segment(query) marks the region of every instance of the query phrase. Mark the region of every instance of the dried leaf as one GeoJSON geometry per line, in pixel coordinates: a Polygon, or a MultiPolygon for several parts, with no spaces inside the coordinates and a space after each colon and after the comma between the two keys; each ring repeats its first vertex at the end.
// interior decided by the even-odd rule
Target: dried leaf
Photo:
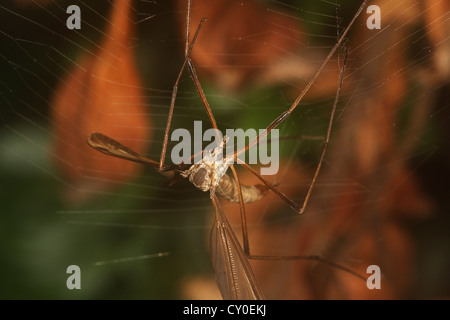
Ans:
{"type": "Polygon", "coordinates": [[[55,141],[54,146],[55,158],[67,181],[74,186],[77,191],[69,195],[76,200],[84,192],[89,192],[91,187],[108,187],[127,180],[135,174],[139,168],[137,164],[106,156],[94,150],[87,145],[86,140],[90,133],[98,131],[115,138],[139,153],[145,153],[150,135],[150,123],[146,116],[145,103],[131,45],[132,31],[129,18],[131,0],[116,0],[106,36],[95,55],[86,54],[65,79],[57,90],[53,104],[53,116],[55,141]]]}
{"type": "MultiPolygon", "coordinates": [[[[235,90],[255,80],[269,68],[287,56],[298,55],[301,50],[301,28],[296,20],[288,15],[278,8],[268,8],[261,6],[260,2],[251,0],[237,2],[224,0],[220,0],[205,2],[193,0],[192,4],[190,34],[194,34],[198,26],[198,22],[204,17],[209,18],[201,32],[191,55],[200,72],[207,76],[224,90],[235,90]]],[[[186,1],[178,0],[178,6],[181,12],[186,12],[186,1]]],[[[186,26],[184,16],[179,28],[184,36],[186,26]]]]}

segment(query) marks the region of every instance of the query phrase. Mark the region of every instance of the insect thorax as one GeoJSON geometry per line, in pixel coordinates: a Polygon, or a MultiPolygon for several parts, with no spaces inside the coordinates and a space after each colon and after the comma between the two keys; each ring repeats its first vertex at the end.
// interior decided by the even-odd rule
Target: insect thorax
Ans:
{"type": "Polygon", "coordinates": [[[189,181],[202,191],[207,191],[218,185],[220,180],[225,174],[233,159],[223,157],[223,149],[224,145],[229,138],[225,136],[219,146],[211,150],[204,150],[202,159],[194,164],[181,175],[185,177],[189,177],[189,181]]]}

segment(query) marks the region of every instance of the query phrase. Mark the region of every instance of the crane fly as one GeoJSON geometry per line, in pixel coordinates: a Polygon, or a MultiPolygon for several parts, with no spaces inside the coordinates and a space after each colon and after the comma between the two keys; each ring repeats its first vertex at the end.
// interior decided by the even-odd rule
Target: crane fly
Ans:
{"type": "MultiPolygon", "coordinates": [[[[179,82],[184,69],[188,70],[214,129],[219,132],[214,116],[198,79],[190,54],[201,27],[206,18],[202,19],[192,40],[189,45],[190,0],[188,2],[186,37],[185,58],[177,79],[173,87],[161,154],[159,162],[138,154],[115,140],[99,132],[92,133],[87,140],[88,144],[93,148],[108,155],[152,166],[156,171],[170,179],[187,178],[197,188],[205,192],[209,191],[215,214],[215,219],[210,236],[210,246],[212,262],[215,272],[217,284],[224,299],[263,299],[264,296],[248,259],[271,260],[313,260],[323,262],[333,267],[352,274],[364,280],[366,279],[350,269],[318,256],[258,256],[250,254],[244,203],[261,200],[269,189],[274,192],[299,214],[303,213],[306,207],[323,161],[330,137],[331,129],[342,85],[347,56],[346,52],[344,62],[339,75],[338,87],[332,108],[331,114],[323,144],[322,152],[313,177],[302,205],[297,204],[283,193],[274,185],[247,164],[241,161],[237,157],[257,143],[287,118],[296,108],[332,56],[341,45],[349,30],[366,5],[368,0],[364,1],[349,24],[344,30],[334,46],[319,68],[288,110],[284,112],[269,124],[266,130],[242,149],[227,157],[223,157],[223,151],[226,140],[226,136],[215,149],[203,151],[203,158],[184,170],[186,164],[176,165],[165,165],[165,157],[167,149],[169,134],[179,82]],[[240,205],[243,240],[243,247],[239,242],[222,208],[217,195],[240,205]],[[263,184],[249,186],[241,185],[236,171],[233,164],[235,160],[258,178],[263,184]],[[227,174],[228,168],[232,171],[232,176],[227,174]]],[[[193,155],[189,161],[199,155],[193,155]]]]}

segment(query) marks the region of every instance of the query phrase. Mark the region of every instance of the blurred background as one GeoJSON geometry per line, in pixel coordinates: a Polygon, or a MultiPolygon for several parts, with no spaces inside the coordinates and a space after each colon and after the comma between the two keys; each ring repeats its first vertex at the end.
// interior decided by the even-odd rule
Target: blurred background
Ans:
{"type": "MultiPolygon", "coordinates": [[[[66,8],[75,2],[63,0],[5,0],[0,6],[0,247],[0,299],[220,299],[209,257],[209,232],[213,222],[212,206],[207,195],[183,180],[169,187],[167,179],[149,167],[106,156],[88,147],[86,137],[94,131],[103,132],[143,155],[159,161],[172,89],[184,59],[187,1],[155,1],[133,0],[76,1],[81,10],[81,30],[68,30],[66,8]],[[81,269],[81,290],[67,290],[67,266],[78,265],[81,269]]],[[[349,52],[342,91],[325,160],[306,212],[301,217],[273,194],[247,206],[250,248],[254,255],[319,255],[366,276],[367,265],[379,265],[382,271],[381,290],[368,290],[363,280],[323,263],[308,261],[251,261],[256,275],[267,298],[278,299],[434,299],[450,297],[450,150],[449,146],[450,94],[450,5],[446,0],[368,1],[380,7],[381,29],[368,30],[366,22],[372,14],[363,10],[344,43],[349,52]]],[[[192,0],[189,31],[192,37],[202,17],[207,17],[191,55],[219,128],[262,129],[291,105],[327,55],[363,1],[268,0],[217,0],[206,2],[192,0]]],[[[322,142],[304,136],[324,136],[338,85],[338,75],[343,66],[344,50],[338,50],[292,115],[279,128],[281,137],[291,137],[280,142],[280,171],[269,179],[299,204],[303,201],[320,157],[322,142]]],[[[204,131],[209,127],[207,114],[187,72],[182,74],[171,128],[193,129],[193,121],[202,119],[204,131]]],[[[224,209],[240,240],[239,205],[223,202],[224,209]]],[[[258,183],[257,179],[243,170],[238,170],[244,184],[258,183]]],[[[165,160],[169,161],[172,142],[165,160]]]]}

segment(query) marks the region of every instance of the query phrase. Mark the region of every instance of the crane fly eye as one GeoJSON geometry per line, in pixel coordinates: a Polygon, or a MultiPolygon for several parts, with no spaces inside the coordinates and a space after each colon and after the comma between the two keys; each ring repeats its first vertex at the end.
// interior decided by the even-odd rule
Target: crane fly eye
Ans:
{"type": "Polygon", "coordinates": [[[193,177],[192,182],[195,186],[199,187],[202,186],[205,180],[205,177],[207,173],[207,170],[204,168],[200,168],[199,170],[195,172],[193,177]]]}

